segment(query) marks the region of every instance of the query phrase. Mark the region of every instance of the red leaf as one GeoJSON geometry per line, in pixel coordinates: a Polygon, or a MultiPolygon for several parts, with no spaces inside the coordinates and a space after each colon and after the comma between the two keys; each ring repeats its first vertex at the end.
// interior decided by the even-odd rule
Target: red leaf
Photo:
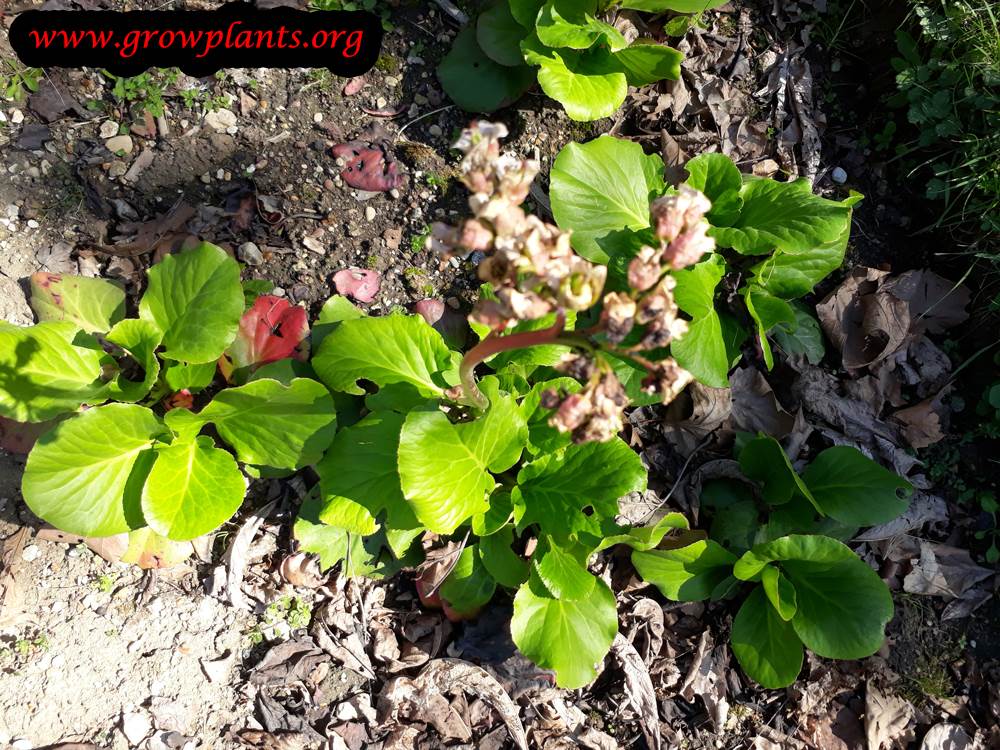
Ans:
{"type": "Polygon", "coordinates": [[[356,94],[363,88],[366,83],[364,76],[360,76],[349,79],[344,86],[342,92],[346,96],[351,96],[356,94]]]}
{"type": "Polygon", "coordinates": [[[338,293],[349,296],[360,302],[371,302],[379,292],[380,286],[380,276],[376,271],[352,268],[340,271],[334,275],[333,280],[338,293]]]}
{"type": "Polygon", "coordinates": [[[387,191],[401,186],[405,180],[398,172],[398,165],[390,153],[384,147],[374,147],[362,141],[356,140],[334,146],[331,150],[333,155],[344,159],[348,162],[341,173],[341,177],[351,187],[372,192],[387,191]]]}
{"type": "Polygon", "coordinates": [[[286,299],[270,295],[260,295],[249,310],[243,315],[236,338],[227,351],[227,355],[234,369],[264,364],[292,357],[304,358],[304,342],[309,332],[306,309],[291,305],[286,299]]]}

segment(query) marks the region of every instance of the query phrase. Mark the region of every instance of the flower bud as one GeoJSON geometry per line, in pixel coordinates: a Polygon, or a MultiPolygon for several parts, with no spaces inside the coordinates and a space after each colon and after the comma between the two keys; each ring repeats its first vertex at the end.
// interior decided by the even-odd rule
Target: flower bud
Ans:
{"type": "Polygon", "coordinates": [[[644,245],[630,263],[628,269],[628,283],[631,288],[639,292],[645,291],[653,287],[659,280],[663,273],[664,269],[661,262],[662,250],[644,245]]]}

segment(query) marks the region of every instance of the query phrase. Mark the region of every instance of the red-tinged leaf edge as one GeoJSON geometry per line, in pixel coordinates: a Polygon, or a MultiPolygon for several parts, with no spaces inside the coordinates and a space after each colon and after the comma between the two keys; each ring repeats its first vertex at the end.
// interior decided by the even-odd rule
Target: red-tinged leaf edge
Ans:
{"type": "Polygon", "coordinates": [[[253,368],[282,359],[293,358],[305,361],[308,357],[308,339],[309,329],[307,311],[302,307],[291,305],[287,299],[270,295],[261,295],[255,301],[252,307],[242,316],[236,338],[219,362],[220,368],[227,380],[231,381],[233,372],[246,368],[253,368]]]}

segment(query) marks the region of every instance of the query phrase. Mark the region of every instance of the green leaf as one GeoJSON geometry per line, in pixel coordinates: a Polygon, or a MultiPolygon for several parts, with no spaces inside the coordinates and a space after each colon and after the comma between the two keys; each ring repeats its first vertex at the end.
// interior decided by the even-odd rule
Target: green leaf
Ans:
{"type": "Polygon", "coordinates": [[[797,609],[790,623],[805,646],[820,656],[841,659],[855,659],[869,656],[880,648],[884,639],[884,626],[892,618],[893,606],[889,590],[875,571],[862,561],[844,544],[828,537],[792,535],[755,547],[738,561],[734,568],[734,575],[742,580],[751,580],[770,563],[775,562],[794,587],[797,599],[797,609]]]}
{"type": "Polygon", "coordinates": [[[795,323],[796,318],[794,312],[788,303],[770,294],[756,285],[751,285],[743,289],[743,294],[747,309],[757,326],[759,340],[767,367],[772,370],[774,363],[773,354],[767,338],[767,332],[780,323],[795,323]]]}
{"type": "Polygon", "coordinates": [[[40,321],[66,321],[89,333],[105,333],[125,317],[125,292],[121,287],[103,279],[63,275],[40,272],[31,276],[31,305],[40,321]]]}
{"type": "Polygon", "coordinates": [[[581,561],[581,556],[561,547],[550,538],[546,538],[533,555],[531,561],[532,569],[550,593],[560,600],[569,601],[584,599],[590,596],[596,584],[597,578],[588,571],[585,558],[581,561]]]}
{"type": "Polygon", "coordinates": [[[731,247],[743,254],[757,255],[769,253],[776,249],[791,253],[802,253],[838,240],[850,227],[851,206],[814,195],[810,181],[804,178],[788,183],[765,179],[750,180],[743,185],[740,194],[743,206],[738,219],[729,227],[715,227],[709,232],[722,247],[731,247]]]}
{"type": "Polygon", "coordinates": [[[747,442],[740,453],[739,460],[741,469],[746,476],[762,483],[762,496],[765,502],[773,506],[782,505],[790,501],[797,492],[816,505],[815,500],[809,489],[795,471],[781,446],[774,438],[763,435],[747,442]]]}
{"type": "Polygon", "coordinates": [[[315,467],[320,478],[324,507],[321,517],[327,523],[338,525],[358,533],[369,534],[375,531],[375,518],[385,511],[388,527],[396,529],[415,529],[420,525],[403,497],[397,465],[397,456],[404,416],[394,412],[370,413],[358,423],[339,432],[323,458],[315,467]],[[349,517],[343,515],[345,508],[344,500],[361,508],[351,524],[349,517]]]}
{"type": "Polygon", "coordinates": [[[804,305],[798,302],[792,302],[791,306],[795,319],[794,323],[790,322],[779,323],[772,332],[776,344],[788,357],[797,356],[804,357],[810,364],[817,365],[821,362],[825,354],[822,334],[818,320],[812,315],[804,305]]]}
{"type": "Polygon", "coordinates": [[[696,157],[687,162],[685,166],[688,174],[687,185],[705,194],[708,199],[714,204],[729,192],[742,190],[743,178],[735,164],[729,157],[718,153],[707,153],[696,157]]]}
{"type": "Polygon", "coordinates": [[[814,287],[831,273],[840,267],[843,261],[847,244],[838,247],[828,246],[814,248],[794,254],[778,251],[765,260],[751,267],[754,283],[774,296],[788,300],[799,298],[811,292],[814,287]]]}
{"type": "Polygon", "coordinates": [[[709,536],[729,550],[739,553],[744,552],[752,546],[755,533],[759,526],[759,515],[756,503],[748,485],[740,481],[731,479],[714,479],[704,483],[699,501],[711,519],[709,536]]]}
{"type": "Polygon", "coordinates": [[[614,518],[618,512],[618,498],[632,491],[645,491],[647,475],[640,458],[625,442],[616,437],[609,441],[571,445],[557,453],[546,454],[522,467],[517,476],[518,485],[512,491],[516,520],[519,530],[537,522],[543,531],[562,543],[581,533],[596,537],[601,535],[603,519],[614,518]],[[590,515],[584,511],[592,509],[590,515]]]}
{"type": "Polygon", "coordinates": [[[319,517],[322,503],[318,497],[311,493],[303,502],[293,528],[293,535],[298,541],[300,550],[318,555],[321,570],[325,571],[346,558],[351,558],[344,567],[352,571],[347,575],[364,575],[366,570],[374,570],[374,559],[365,549],[360,535],[351,533],[341,528],[324,524],[319,517]]]}
{"type": "Polygon", "coordinates": [[[380,387],[396,383],[410,383],[425,397],[440,397],[447,384],[443,374],[453,367],[453,354],[446,346],[440,334],[418,315],[393,315],[385,317],[369,317],[344,321],[324,339],[312,362],[318,376],[330,389],[359,395],[365,392],[356,382],[367,379],[380,387]]]}
{"type": "Polygon", "coordinates": [[[469,24],[458,33],[449,52],[443,59],[437,69],[438,78],[447,95],[461,108],[470,112],[491,112],[515,102],[534,82],[535,74],[531,67],[524,65],[509,67],[498,63],[488,57],[478,43],[476,28],[469,24]]]}
{"type": "Polygon", "coordinates": [[[524,65],[524,58],[519,44],[527,35],[525,29],[512,15],[510,6],[506,0],[501,0],[479,15],[476,25],[476,39],[481,50],[494,61],[504,66],[513,67],[524,65]]]}
{"type": "Polygon", "coordinates": [[[197,247],[177,255],[169,255],[148,270],[148,287],[139,304],[140,317],[153,323],[163,332],[163,357],[195,364],[217,360],[234,339],[244,310],[244,299],[240,278],[239,265],[222,248],[203,242],[197,247]]]}
{"type": "Polygon", "coordinates": [[[38,440],[28,458],[22,485],[22,492],[26,503],[35,514],[62,531],[86,537],[112,536],[145,525],[140,507],[142,488],[155,456],[152,446],[156,439],[166,436],[167,432],[159,418],[151,410],[135,405],[112,404],[85,411],[61,422],[38,440]]]}
{"type": "Polygon", "coordinates": [[[726,3],[718,0],[621,0],[620,7],[642,11],[651,12],[673,11],[680,13],[698,13],[720,7],[726,3]]]}
{"type": "Polygon", "coordinates": [[[727,387],[731,362],[723,331],[722,321],[715,309],[714,302],[715,290],[725,273],[725,263],[721,256],[713,254],[707,259],[688,269],[673,272],[677,285],[673,293],[679,308],[692,317],[688,330],[681,338],[671,342],[671,352],[681,366],[689,371],[703,384],[718,388],[727,387]]]}
{"type": "Polygon", "coordinates": [[[588,685],[596,676],[595,666],[605,657],[618,631],[617,609],[614,594],[603,581],[597,579],[589,598],[572,601],[555,599],[533,575],[519,590],[514,601],[514,611],[511,623],[511,636],[521,653],[543,669],[553,669],[556,673],[556,682],[561,688],[574,689],[588,685]]]}
{"type": "Polygon", "coordinates": [[[659,156],[645,154],[639,144],[607,136],[602,136],[586,144],[571,143],[561,150],[552,167],[550,195],[553,214],[560,227],[573,230],[573,247],[584,257],[595,262],[606,263],[610,257],[598,246],[598,240],[623,229],[638,231],[650,226],[650,202],[664,192],[663,163],[659,156]]]}
{"type": "Polygon", "coordinates": [[[554,410],[542,408],[540,402],[542,392],[551,389],[568,393],[577,393],[583,387],[577,380],[567,377],[562,377],[536,383],[522,401],[521,410],[528,427],[528,451],[533,455],[544,453],[552,453],[569,445],[572,441],[571,435],[560,431],[548,423],[554,410]]]}
{"type": "Polygon", "coordinates": [[[143,370],[143,380],[131,380],[126,378],[124,372],[119,372],[108,388],[110,397],[117,401],[134,402],[141,400],[150,392],[159,375],[160,367],[156,352],[162,334],[153,323],[139,319],[126,319],[117,323],[107,334],[107,340],[125,350],[143,370]]]}
{"type": "Polygon", "coordinates": [[[528,563],[513,551],[511,547],[513,540],[513,527],[509,525],[493,534],[481,537],[478,546],[481,559],[488,572],[502,585],[511,588],[516,588],[528,579],[529,571],[528,563]]]}
{"type": "Polygon", "coordinates": [[[540,11],[546,0],[509,0],[509,5],[512,16],[523,26],[527,29],[534,30],[536,23],[540,11]]]}
{"type": "Polygon", "coordinates": [[[333,295],[324,303],[316,322],[311,328],[310,341],[312,351],[316,352],[327,335],[334,330],[342,322],[346,320],[353,320],[366,317],[366,313],[354,305],[348,298],[341,295],[333,295]]]}
{"type": "Polygon", "coordinates": [[[689,530],[688,520],[680,513],[670,512],[654,525],[639,527],[621,527],[614,523],[608,523],[604,531],[603,537],[597,545],[595,552],[619,544],[625,544],[636,550],[646,551],[657,547],[666,535],[673,530],[689,530]]]}
{"type": "Polygon", "coordinates": [[[763,589],[768,599],[781,618],[786,622],[791,620],[797,610],[796,592],[794,587],[778,568],[770,565],[764,568],[761,573],[761,581],[763,589]]]}
{"type": "Polygon", "coordinates": [[[489,508],[483,513],[474,515],[472,519],[472,529],[474,534],[481,537],[493,535],[509,524],[513,513],[513,506],[509,491],[500,489],[491,494],[488,500],[489,508]]]}
{"type": "Polygon", "coordinates": [[[594,0],[547,0],[537,17],[535,30],[541,43],[550,48],[569,48],[579,50],[587,50],[597,43],[605,45],[613,52],[624,49],[629,43],[616,28],[598,19],[594,15],[598,9],[598,2],[594,0]]]}
{"type": "Polygon", "coordinates": [[[648,85],[664,79],[677,80],[680,76],[680,66],[684,55],[677,50],[649,39],[640,38],[626,48],[614,53],[613,58],[625,74],[629,85],[638,87],[648,85]]]}
{"type": "Polygon", "coordinates": [[[712,540],[700,540],[681,548],[668,550],[633,551],[631,560],[641,578],[648,583],[652,583],[668,598],[675,601],[696,601],[708,599],[716,587],[732,574],[732,567],[738,558],[712,540]]]}
{"type": "Polygon", "coordinates": [[[46,322],[24,329],[0,320],[0,415],[21,422],[41,422],[78,409],[81,404],[104,400],[107,388],[101,379],[103,353],[98,343],[88,334],[83,333],[71,322],[46,322]]]}
{"type": "MultiPolygon", "coordinates": [[[[217,368],[217,362],[213,361],[195,365],[177,362],[168,363],[164,369],[163,374],[164,380],[171,390],[175,392],[186,389],[194,394],[208,387],[214,379],[217,368]]],[[[254,377],[263,377],[262,372],[267,366],[254,372],[254,377]]]]}
{"type": "Polygon", "coordinates": [[[331,396],[323,386],[309,379],[296,378],[287,387],[274,380],[257,380],[240,387],[222,390],[197,416],[202,423],[213,423],[224,441],[234,448],[240,461],[244,463],[279,468],[294,469],[317,462],[333,439],[336,426],[336,416],[331,396]]]}
{"type": "Polygon", "coordinates": [[[628,85],[626,76],[609,51],[599,47],[582,52],[571,49],[555,49],[542,46],[535,36],[522,42],[522,50],[528,64],[539,66],[538,82],[545,93],[562,104],[570,118],[577,121],[591,121],[610,116],[620,107],[627,93],[628,85]]]}
{"type": "Polygon", "coordinates": [[[469,545],[464,548],[455,566],[439,589],[442,598],[460,615],[473,615],[493,597],[497,583],[484,566],[477,545],[469,545]]]}
{"type": "Polygon", "coordinates": [[[856,449],[848,446],[835,446],[822,451],[803,472],[802,479],[808,487],[821,512],[842,523],[854,526],[870,526],[885,523],[901,515],[908,506],[908,499],[912,492],[912,485],[900,476],[883,468],[856,449]]]}
{"type": "Polygon", "coordinates": [[[514,465],[520,457],[527,434],[527,427],[513,398],[498,393],[495,379],[485,378],[480,385],[492,404],[482,417],[472,422],[452,424],[446,415],[439,410],[415,411],[407,416],[402,429],[399,448],[399,469],[402,491],[420,521],[430,530],[439,534],[450,534],[473,515],[485,512],[488,507],[487,498],[496,484],[490,473],[500,473],[514,465]]]}
{"type": "Polygon", "coordinates": [[[158,534],[148,527],[144,527],[128,533],[128,546],[120,558],[121,562],[137,566],[144,569],[169,567],[182,562],[191,556],[193,549],[192,544],[172,541],[158,534]]]}
{"type": "Polygon", "coordinates": [[[742,668],[749,676],[763,687],[773,689],[784,687],[794,682],[802,668],[803,656],[802,644],[791,624],[782,620],[768,601],[762,588],[756,588],[744,602],[734,619],[730,638],[731,648],[742,668]]]}
{"type": "Polygon", "coordinates": [[[190,540],[214,530],[232,517],[242,504],[247,484],[234,459],[229,453],[216,447],[210,437],[201,436],[191,440],[178,440],[167,446],[156,447],[156,458],[142,492],[142,512],[149,526],[159,534],[176,541],[190,540]]]}

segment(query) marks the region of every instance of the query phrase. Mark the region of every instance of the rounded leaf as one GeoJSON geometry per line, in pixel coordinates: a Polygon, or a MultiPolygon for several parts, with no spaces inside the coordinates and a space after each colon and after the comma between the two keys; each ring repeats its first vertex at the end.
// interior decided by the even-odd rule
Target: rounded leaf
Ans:
{"type": "Polygon", "coordinates": [[[793,683],[802,668],[803,656],[802,644],[791,625],[780,618],[768,601],[762,588],[758,587],[747,598],[734,619],[730,639],[731,647],[744,672],[763,687],[773,689],[784,687],[793,683]]]}
{"type": "Polygon", "coordinates": [[[470,25],[461,30],[454,41],[451,49],[437,68],[437,74],[443,88],[450,98],[463,109],[470,112],[491,112],[513,103],[531,86],[535,79],[535,72],[527,64],[511,67],[497,63],[485,54],[476,39],[477,34],[474,26],[470,25]]]}
{"type": "Polygon", "coordinates": [[[714,590],[732,574],[732,567],[737,558],[712,540],[700,540],[684,547],[667,550],[633,551],[632,562],[643,581],[654,584],[668,598],[675,601],[698,601],[710,598],[714,590]]]}
{"type": "Polygon", "coordinates": [[[243,502],[247,484],[234,458],[227,452],[216,447],[210,437],[202,436],[189,440],[178,440],[170,445],[158,447],[156,451],[157,456],[142,493],[142,510],[148,524],[156,533],[176,541],[187,541],[212,531],[233,516],[243,502]]]}
{"type": "Polygon", "coordinates": [[[22,485],[22,492],[26,503],[35,514],[62,531],[87,537],[110,536],[145,526],[141,509],[141,492],[155,455],[151,448],[156,438],[166,435],[166,428],[153,412],[141,406],[125,404],[112,404],[85,411],[60,423],[39,439],[28,458],[22,485]]]}
{"type": "Polygon", "coordinates": [[[510,67],[523,66],[525,61],[519,44],[527,36],[525,28],[519,24],[512,14],[507,0],[501,0],[479,16],[476,25],[476,38],[479,46],[486,55],[499,64],[510,67]]]}

